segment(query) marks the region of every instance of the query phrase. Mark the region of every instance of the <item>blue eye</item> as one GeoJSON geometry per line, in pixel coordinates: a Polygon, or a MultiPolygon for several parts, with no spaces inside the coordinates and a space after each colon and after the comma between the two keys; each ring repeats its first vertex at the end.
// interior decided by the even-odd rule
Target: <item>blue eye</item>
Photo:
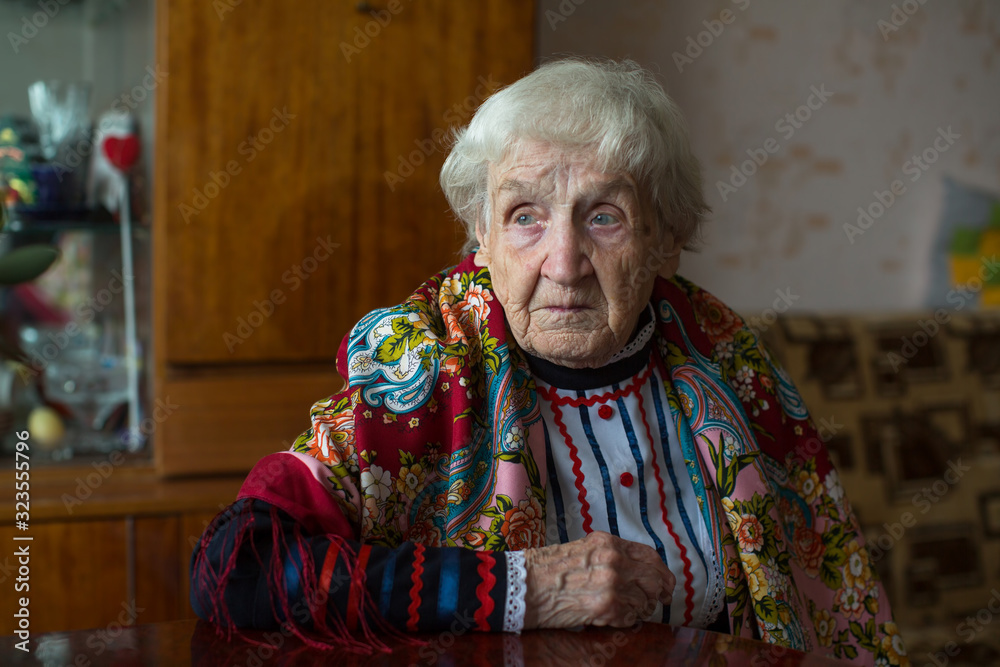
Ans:
{"type": "Polygon", "coordinates": [[[521,214],[515,218],[515,223],[519,225],[525,226],[536,223],[536,219],[532,216],[528,214],[521,214]]]}
{"type": "Polygon", "coordinates": [[[592,223],[601,226],[605,226],[613,224],[617,222],[617,219],[613,216],[609,214],[605,213],[600,213],[593,218],[592,223]]]}

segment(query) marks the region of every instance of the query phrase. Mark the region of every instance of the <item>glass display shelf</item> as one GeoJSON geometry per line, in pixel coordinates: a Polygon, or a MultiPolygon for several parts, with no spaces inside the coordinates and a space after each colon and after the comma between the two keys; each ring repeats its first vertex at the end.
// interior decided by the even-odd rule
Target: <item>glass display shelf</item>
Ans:
{"type": "MultiPolygon", "coordinates": [[[[21,433],[29,431],[34,464],[68,466],[106,459],[150,462],[151,454],[142,425],[146,390],[145,331],[136,331],[136,281],[147,282],[151,231],[142,225],[121,224],[104,209],[70,217],[32,217],[16,210],[0,238],[0,256],[19,246],[46,242],[60,248],[61,258],[44,274],[31,283],[0,288],[0,333],[8,348],[17,347],[21,355],[18,363],[8,349],[0,353],[0,467],[11,461],[21,433]]],[[[139,289],[142,302],[148,303],[144,289],[139,289]]]]}
{"type": "MultiPolygon", "coordinates": [[[[36,216],[14,209],[3,233],[15,237],[25,237],[37,235],[51,235],[72,231],[84,231],[102,235],[121,234],[121,225],[106,210],[100,209],[71,217],[61,216],[36,216]]],[[[150,229],[140,225],[133,225],[130,230],[134,239],[142,241],[150,238],[150,229]]]]}
{"type": "Polygon", "coordinates": [[[89,461],[119,453],[131,461],[153,459],[147,408],[150,396],[151,278],[152,235],[148,193],[153,151],[152,133],[155,86],[143,83],[155,61],[155,3],[151,0],[77,0],[59,3],[59,15],[43,26],[30,24],[38,3],[0,1],[0,26],[5,34],[20,35],[27,24],[33,36],[18,41],[18,57],[0,62],[5,93],[0,100],[0,198],[8,207],[8,221],[0,233],[0,260],[23,247],[40,244],[58,247],[60,257],[44,274],[27,283],[0,285],[0,469],[13,466],[16,435],[27,429],[31,434],[32,466],[89,466],[89,461]],[[38,436],[51,436],[44,446],[38,436]]]}

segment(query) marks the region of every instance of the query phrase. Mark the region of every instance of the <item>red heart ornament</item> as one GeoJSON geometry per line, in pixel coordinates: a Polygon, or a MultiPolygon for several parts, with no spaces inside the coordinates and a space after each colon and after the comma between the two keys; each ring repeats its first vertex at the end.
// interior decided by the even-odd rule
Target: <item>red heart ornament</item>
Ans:
{"type": "Polygon", "coordinates": [[[140,146],[137,138],[134,134],[122,137],[107,137],[102,144],[102,149],[104,154],[112,165],[121,171],[125,171],[131,167],[136,161],[139,154],[140,146]]]}

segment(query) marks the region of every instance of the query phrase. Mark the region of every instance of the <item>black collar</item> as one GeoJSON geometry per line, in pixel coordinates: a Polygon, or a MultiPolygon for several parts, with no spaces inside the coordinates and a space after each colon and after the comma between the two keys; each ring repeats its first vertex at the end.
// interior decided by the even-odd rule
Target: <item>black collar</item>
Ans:
{"type": "MultiPolygon", "coordinates": [[[[599,388],[622,382],[638,374],[648,364],[655,334],[644,346],[628,357],[598,368],[589,368],[573,369],[524,353],[533,376],[556,388],[579,391],[599,388]]],[[[646,308],[641,313],[635,329],[630,337],[629,342],[636,337],[641,329],[651,321],[650,309],[646,308]]]]}

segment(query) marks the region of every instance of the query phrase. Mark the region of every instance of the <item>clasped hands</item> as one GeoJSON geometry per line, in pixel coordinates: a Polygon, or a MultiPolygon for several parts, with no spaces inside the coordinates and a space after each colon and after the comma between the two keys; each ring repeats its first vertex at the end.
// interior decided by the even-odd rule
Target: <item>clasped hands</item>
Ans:
{"type": "Polygon", "coordinates": [[[594,532],[579,540],[525,551],[526,583],[525,603],[526,607],[524,629],[543,628],[566,628],[584,625],[628,627],[652,614],[658,602],[669,608],[676,579],[652,547],[623,539],[604,532],[594,532]]]}

